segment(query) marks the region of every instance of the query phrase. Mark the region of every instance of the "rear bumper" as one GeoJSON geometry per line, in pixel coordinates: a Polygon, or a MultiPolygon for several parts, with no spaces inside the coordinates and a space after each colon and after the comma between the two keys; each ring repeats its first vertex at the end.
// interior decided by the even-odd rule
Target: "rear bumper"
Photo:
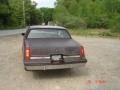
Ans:
{"type": "Polygon", "coordinates": [[[87,64],[87,59],[86,58],[82,59],[81,60],[80,56],[68,56],[70,57],[66,56],[68,57],[64,57],[64,61],[62,62],[52,62],[48,56],[48,58],[46,57],[31,57],[30,61],[26,62],[25,61],[27,60],[24,60],[25,69],[28,70],[43,70],[58,69],[64,69],[68,68],[81,67],[85,66],[86,62],[87,64]]]}
{"type": "Polygon", "coordinates": [[[55,69],[64,69],[77,67],[81,67],[85,66],[86,63],[75,63],[73,64],[67,64],[53,65],[48,65],[34,66],[29,65],[31,66],[28,65],[24,67],[26,68],[24,69],[29,70],[48,70],[52,69],[50,70],[55,69]]]}

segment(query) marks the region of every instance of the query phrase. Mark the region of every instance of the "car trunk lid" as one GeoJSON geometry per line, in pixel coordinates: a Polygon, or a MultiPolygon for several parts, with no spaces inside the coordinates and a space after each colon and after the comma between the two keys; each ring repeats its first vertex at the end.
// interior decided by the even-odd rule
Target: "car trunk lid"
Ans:
{"type": "Polygon", "coordinates": [[[79,49],[80,45],[75,41],[71,39],[29,39],[26,41],[28,41],[31,52],[31,56],[48,56],[52,54],[56,54],[71,55],[76,55],[78,54],[79,56],[79,49]]]}

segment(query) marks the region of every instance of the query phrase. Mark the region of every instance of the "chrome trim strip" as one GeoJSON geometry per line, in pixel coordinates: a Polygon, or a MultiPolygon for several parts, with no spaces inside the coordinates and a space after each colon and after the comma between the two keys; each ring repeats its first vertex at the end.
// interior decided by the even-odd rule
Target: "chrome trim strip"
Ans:
{"type": "Polygon", "coordinates": [[[44,70],[57,69],[64,69],[69,68],[80,67],[84,67],[86,63],[77,63],[75,64],[70,64],[56,65],[50,65],[36,66],[26,66],[24,67],[28,70],[44,70]]]}
{"type": "Polygon", "coordinates": [[[75,57],[80,57],[80,55],[77,55],[73,56],[64,56],[64,58],[75,57]]]}
{"type": "MultiPolygon", "coordinates": [[[[50,57],[32,57],[29,59],[50,59],[50,57]]],[[[73,58],[80,57],[80,55],[77,55],[73,56],[62,56],[65,58],[73,58]]]]}
{"type": "Polygon", "coordinates": [[[50,59],[50,57],[32,57],[29,59],[50,59]]]}

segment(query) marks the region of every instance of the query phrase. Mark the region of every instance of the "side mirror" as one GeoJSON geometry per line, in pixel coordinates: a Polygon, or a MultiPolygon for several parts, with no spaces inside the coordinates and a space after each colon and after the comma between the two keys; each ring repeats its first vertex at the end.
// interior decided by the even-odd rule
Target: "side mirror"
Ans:
{"type": "Polygon", "coordinates": [[[21,33],[22,36],[25,36],[25,33],[21,33]]]}

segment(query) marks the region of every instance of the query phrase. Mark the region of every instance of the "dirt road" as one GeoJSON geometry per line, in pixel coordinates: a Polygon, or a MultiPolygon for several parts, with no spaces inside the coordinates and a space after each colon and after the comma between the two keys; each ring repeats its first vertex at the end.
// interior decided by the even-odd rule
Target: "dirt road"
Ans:
{"type": "Polygon", "coordinates": [[[81,68],[77,68],[66,70],[61,70],[41,71],[28,71],[28,72],[24,70],[23,66],[21,49],[22,45],[22,37],[19,35],[13,35],[15,36],[0,37],[0,90],[120,90],[120,40],[114,39],[93,38],[87,37],[78,37],[74,36],[73,38],[84,45],[85,46],[86,56],[88,60],[88,62],[85,67],[81,68]]]}

